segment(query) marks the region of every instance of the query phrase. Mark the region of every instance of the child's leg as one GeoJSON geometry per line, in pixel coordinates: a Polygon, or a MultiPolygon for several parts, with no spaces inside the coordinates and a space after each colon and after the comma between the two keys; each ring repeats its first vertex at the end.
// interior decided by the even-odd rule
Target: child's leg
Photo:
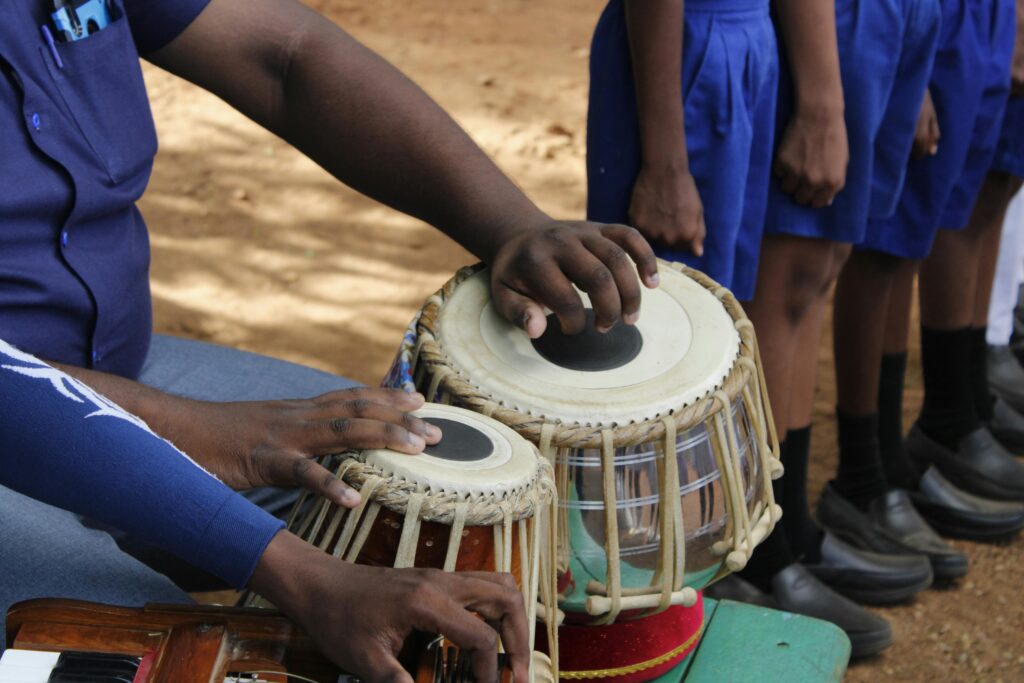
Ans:
{"type": "Polygon", "coordinates": [[[864,250],[854,252],[841,273],[835,291],[833,321],[833,342],[836,374],[839,445],[839,466],[833,485],[840,494],[863,510],[872,500],[886,492],[886,481],[878,441],[879,384],[890,294],[901,259],[880,252],[864,250]]]}
{"type": "Polygon", "coordinates": [[[924,405],[919,423],[925,434],[954,450],[959,441],[991,417],[986,375],[984,330],[1003,217],[1010,198],[1010,179],[1002,174],[990,174],[981,188],[967,227],[962,230],[941,230],[937,236],[931,254],[922,264],[920,282],[922,345],[926,392],[924,405]]]}
{"type": "Polygon", "coordinates": [[[755,297],[744,306],[757,331],[768,391],[778,434],[785,434],[791,425],[795,426],[790,416],[791,407],[805,409],[806,400],[796,405],[791,405],[794,394],[791,384],[799,334],[806,319],[829,285],[829,279],[834,270],[833,262],[834,243],[824,240],[777,233],[766,235],[763,241],[755,297]]]}
{"type": "Polygon", "coordinates": [[[903,397],[911,307],[913,299],[914,281],[918,266],[917,262],[900,259],[892,275],[888,305],[885,311],[885,327],[882,343],[883,352],[879,374],[878,397],[879,431],[879,448],[888,485],[908,489],[917,488],[918,473],[903,448],[903,397]]]}

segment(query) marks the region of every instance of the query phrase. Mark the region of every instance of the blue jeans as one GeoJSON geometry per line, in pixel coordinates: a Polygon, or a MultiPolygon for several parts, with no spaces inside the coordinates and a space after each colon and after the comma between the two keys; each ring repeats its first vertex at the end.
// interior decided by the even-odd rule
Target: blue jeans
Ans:
{"type": "MultiPolygon", "coordinates": [[[[171,575],[192,590],[217,587],[200,584],[207,577],[201,572],[137,540],[85,520],[72,513],[41,503],[0,486],[0,615],[6,615],[7,607],[18,601],[43,597],[71,598],[122,605],[142,605],[149,602],[190,603],[187,593],[167,576],[171,575]]],[[[211,401],[258,400],[311,397],[328,391],[355,386],[355,382],[321,371],[263,356],[204,343],[157,335],[154,339],[139,381],[170,393],[211,401]]],[[[285,514],[297,492],[266,488],[245,493],[249,499],[275,514],[285,514]]],[[[0,618],[0,653],[5,645],[4,622],[0,618]]]]}

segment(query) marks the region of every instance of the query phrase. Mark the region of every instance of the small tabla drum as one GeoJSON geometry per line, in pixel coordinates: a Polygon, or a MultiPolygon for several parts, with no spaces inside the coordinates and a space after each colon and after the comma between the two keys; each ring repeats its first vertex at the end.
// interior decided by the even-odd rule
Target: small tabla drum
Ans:
{"type": "Polygon", "coordinates": [[[698,590],[746,564],[755,546],[771,532],[782,511],[774,502],[771,483],[782,471],[753,328],[733,294],[707,277],[680,264],[661,263],[659,289],[644,290],[640,318],[635,326],[618,325],[605,334],[596,333],[589,309],[587,330],[571,338],[562,334],[557,319],[551,314],[545,334],[535,341],[502,318],[489,299],[489,274],[478,267],[463,269],[430,298],[411,325],[385,384],[423,391],[428,400],[461,406],[497,419],[537,445],[541,453],[554,464],[558,500],[557,539],[558,600],[568,623],[604,624],[653,615],[673,606],[696,604],[698,590]]]}
{"type": "MultiPolygon", "coordinates": [[[[551,542],[550,522],[554,511],[554,486],[550,464],[540,457],[535,447],[509,428],[482,415],[448,405],[426,404],[414,414],[442,430],[442,441],[415,456],[384,449],[346,452],[321,458],[319,462],[361,493],[361,503],[351,510],[305,492],[293,507],[287,526],[290,531],[316,547],[342,560],[378,566],[435,568],[447,571],[499,571],[511,573],[522,591],[530,620],[532,645],[537,612],[546,612],[538,602],[541,561],[551,542]]],[[[534,680],[542,683],[550,666],[543,654],[534,653],[534,680]]],[[[252,595],[246,604],[266,607],[264,600],[252,595]]],[[[558,611],[554,600],[549,600],[548,609],[558,611]]]]}

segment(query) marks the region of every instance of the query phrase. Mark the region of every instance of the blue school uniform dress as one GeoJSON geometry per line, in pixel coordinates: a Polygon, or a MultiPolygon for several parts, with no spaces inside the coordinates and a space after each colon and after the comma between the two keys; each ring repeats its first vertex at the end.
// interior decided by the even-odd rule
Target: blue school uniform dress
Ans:
{"type": "MultiPolygon", "coordinates": [[[[779,179],[772,177],[765,228],[766,234],[787,234],[855,244],[863,239],[870,215],[890,214],[899,195],[921,105],[935,53],[940,17],[939,0],[837,0],[835,7],[839,58],[850,156],[844,188],[837,194],[831,206],[819,209],[798,203],[782,190],[779,179]]],[[[795,100],[790,71],[782,57],[776,143],[780,142],[789,122],[795,100]]]]}
{"type": "Polygon", "coordinates": [[[1009,66],[1014,47],[1015,25],[1015,5],[1013,0],[943,0],[940,38],[929,88],[935,108],[941,135],[936,156],[909,160],[905,185],[894,212],[889,218],[872,219],[860,248],[871,249],[907,259],[920,260],[928,255],[938,229],[961,229],[967,225],[975,198],[994,158],[1009,90],[1009,66]]]}
{"type": "Polygon", "coordinates": [[[1010,97],[1007,104],[997,147],[992,164],[992,170],[1005,172],[1018,178],[1024,178],[1024,97],[1010,97]]]}
{"type": "MultiPolygon", "coordinates": [[[[753,292],[770,169],[778,70],[777,48],[767,0],[688,0],[685,4],[682,86],[689,165],[703,204],[707,231],[703,257],[654,245],[660,257],[684,262],[703,271],[733,291],[739,299],[748,299],[753,292]]],[[[591,80],[587,133],[588,219],[603,222],[626,222],[634,183],[641,164],[638,117],[623,0],[612,0],[601,16],[593,39],[590,64],[591,80]]]]}

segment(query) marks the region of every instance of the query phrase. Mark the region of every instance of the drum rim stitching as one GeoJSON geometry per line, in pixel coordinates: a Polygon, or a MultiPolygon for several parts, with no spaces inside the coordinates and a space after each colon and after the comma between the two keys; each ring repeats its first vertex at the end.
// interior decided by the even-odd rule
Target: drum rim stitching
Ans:
{"type": "Polygon", "coordinates": [[[505,518],[505,512],[501,503],[506,503],[511,510],[513,521],[530,518],[550,503],[554,493],[553,471],[550,464],[538,457],[538,465],[532,477],[523,484],[506,490],[502,498],[437,491],[433,491],[416,483],[387,474],[379,468],[359,460],[357,454],[348,453],[344,455],[345,482],[359,490],[370,477],[379,477],[382,481],[372,494],[373,501],[399,514],[405,514],[409,498],[413,495],[425,493],[430,494],[420,510],[421,521],[451,524],[458,504],[470,504],[465,522],[467,526],[492,526],[505,518]],[[541,508],[535,507],[534,500],[540,500],[541,508]]]}

